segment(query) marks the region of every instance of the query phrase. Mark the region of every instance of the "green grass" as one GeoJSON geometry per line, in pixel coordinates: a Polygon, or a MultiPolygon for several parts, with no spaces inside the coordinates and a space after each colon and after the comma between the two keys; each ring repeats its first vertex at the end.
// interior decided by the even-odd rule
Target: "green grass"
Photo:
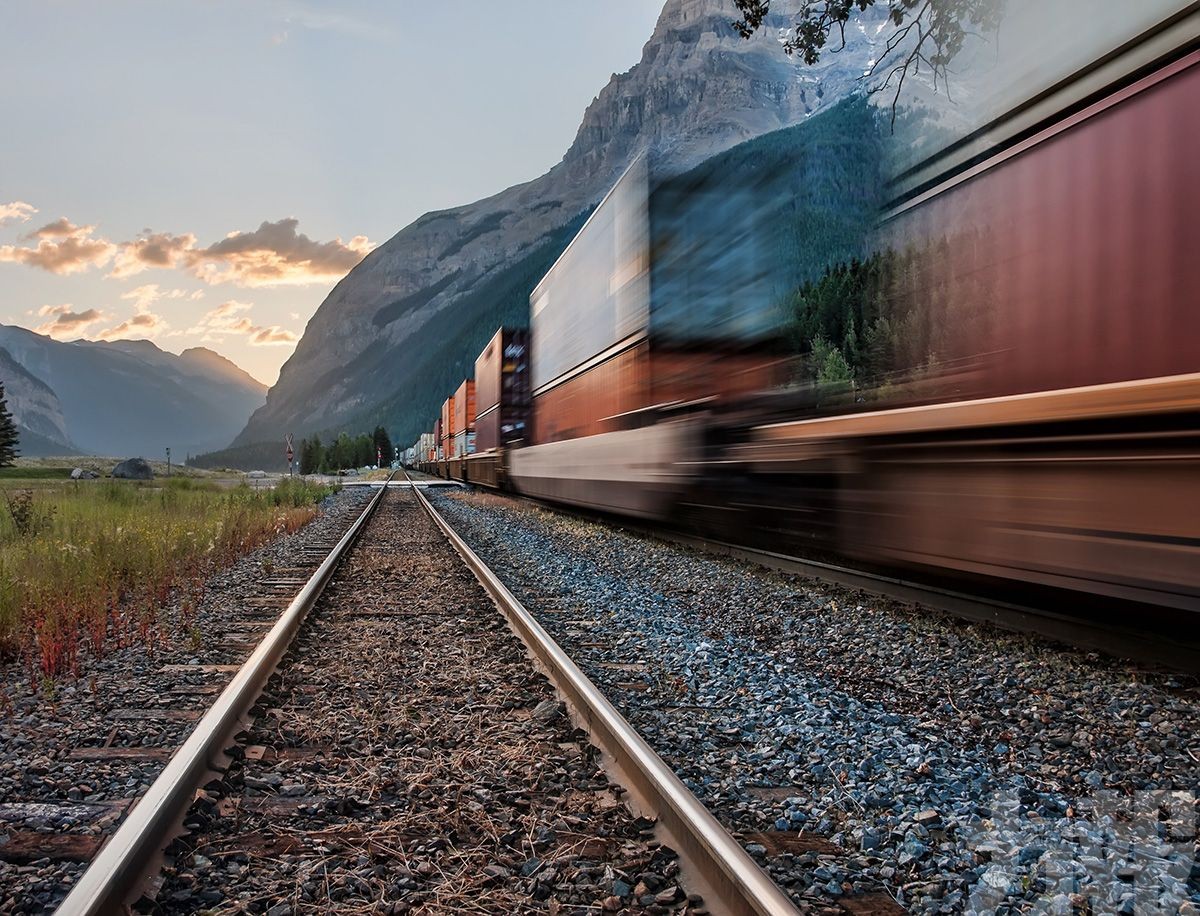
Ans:
{"type": "Polygon", "coordinates": [[[6,486],[0,496],[0,660],[25,662],[32,681],[79,673],[87,656],[101,656],[109,648],[139,641],[151,649],[165,640],[183,637],[162,631],[158,612],[174,594],[181,600],[184,632],[204,591],[206,580],[215,572],[278,535],[296,530],[316,515],[316,504],[332,490],[302,480],[284,481],[275,489],[221,488],[207,481],[173,477],[170,481],[140,482],[105,480],[17,490],[6,486]]]}
{"type": "Polygon", "coordinates": [[[17,479],[70,479],[72,467],[0,467],[0,480],[17,479]]]}

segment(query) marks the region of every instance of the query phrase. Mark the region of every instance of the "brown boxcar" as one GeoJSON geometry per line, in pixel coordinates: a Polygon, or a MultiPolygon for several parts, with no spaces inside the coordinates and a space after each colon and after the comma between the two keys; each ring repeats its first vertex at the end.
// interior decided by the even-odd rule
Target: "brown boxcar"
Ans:
{"type": "MultiPolygon", "coordinates": [[[[1177,608],[1200,609],[1200,465],[1195,446],[1200,430],[1200,256],[1200,189],[1195,170],[1200,155],[1200,52],[1194,50],[948,178],[898,210],[885,228],[885,241],[907,252],[907,279],[893,299],[900,314],[917,314],[935,330],[940,362],[957,367],[950,376],[937,369],[906,392],[910,406],[897,409],[882,395],[868,412],[761,426],[747,445],[728,457],[773,480],[772,493],[818,479],[835,497],[827,515],[837,518],[837,550],[871,560],[1080,590],[1177,608]]],[[[791,531],[779,530],[780,540],[803,535],[807,521],[799,512],[791,531]]]]}
{"type": "Polygon", "coordinates": [[[787,362],[772,354],[669,351],[655,348],[644,339],[632,346],[538,394],[534,402],[534,444],[542,444],[644,426],[661,418],[661,411],[676,410],[692,402],[710,403],[779,385],[787,371],[787,362]]]}
{"type": "Polygon", "coordinates": [[[882,241],[893,249],[909,251],[908,275],[920,281],[899,285],[895,314],[917,313],[934,330],[939,362],[970,367],[956,374],[950,394],[956,399],[1016,394],[1194,372],[1200,369],[1200,220],[1200,184],[1194,175],[1200,151],[1200,117],[1180,115],[1195,112],[1200,101],[1200,51],[1194,53],[1066,118],[928,192],[891,217],[882,241]]]}
{"type": "Polygon", "coordinates": [[[464,462],[464,480],[470,483],[485,486],[496,489],[505,488],[507,484],[506,461],[506,453],[498,450],[485,453],[478,453],[468,456],[464,462]]]}
{"type": "Polygon", "coordinates": [[[476,450],[481,452],[524,443],[528,437],[527,427],[530,407],[529,333],[526,329],[500,328],[477,359],[475,365],[476,403],[476,450]]]}

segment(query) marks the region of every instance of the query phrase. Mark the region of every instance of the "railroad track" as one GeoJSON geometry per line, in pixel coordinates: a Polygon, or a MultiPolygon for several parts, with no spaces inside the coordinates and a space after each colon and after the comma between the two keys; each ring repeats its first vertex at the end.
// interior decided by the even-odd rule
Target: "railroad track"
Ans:
{"type": "Polygon", "coordinates": [[[120,633],[110,637],[103,655],[91,655],[81,677],[30,687],[21,668],[9,665],[1,694],[5,707],[0,716],[0,816],[0,912],[43,912],[57,903],[160,771],[255,646],[359,513],[361,495],[346,494],[303,530],[271,544],[217,574],[206,584],[199,611],[191,614],[177,604],[158,610],[153,631],[123,647],[120,633]]]}
{"type": "Polygon", "coordinates": [[[417,486],[382,488],[286,609],[99,853],[57,912],[70,915],[118,912],[147,893],[166,911],[218,910],[280,913],[370,906],[384,912],[539,911],[559,900],[552,912],[594,911],[795,914],[788,898],[705,809],[428,502],[417,486]],[[568,703],[569,720],[548,684],[536,675],[514,632],[568,703]]]}
{"type": "MultiPolygon", "coordinates": [[[[669,540],[579,521],[576,512],[551,512],[489,493],[442,491],[429,497],[654,746],[792,895],[824,913],[868,905],[888,908],[888,894],[921,913],[953,912],[970,902],[981,913],[1010,896],[1015,910],[1056,894],[1054,874],[1081,874],[1095,864],[1091,850],[1105,843],[1091,827],[1122,799],[1131,823],[1146,815],[1143,787],[1191,792],[1200,750],[1194,739],[1198,711],[1195,681],[953,621],[814,581],[775,576],[751,566],[676,548],[669,540]],[[980,883],[978,848],[990,850],[989,883],[980,883]],[[1017,873],[1030,879],[1010,894],[1002,879],[1017,873]],[[1037,816],[1025,819],[1022,806],[1037,807],[1037,816]],[[1062,839],[1073,829],[1088,840],[1062,839]],[[1044,853],[1036,874],[1029,864],[1044,853]]],[[[1191,892],[1176,886],[1159,901],[1154,875],[1135,885],[1117,849],[1077,889],[1096,900],[1131,895],[1139,910],[1168,912],[1191,892]]],[[[1190,849],[1172,849],[1170,867],[1186,870],[1190,849]]]]}
{"type": "Polygon", "coordinates": [[[146,792],[132,803],[131,811],[105,843],[57,911],[63,913],[117,913],[155,879],[165,842],[178,831],[197,790],[227,765],[234,736],[244,725],[246,714],[286,650],[306,614],[331,579],[342,558],[361,533],[386,490],[381,488],[337,542],[322,553],[322,545],[308,545],[301,556],[318,564],[296,592],[294,579],[286,582],[295,595],[269,595],[257,604],[270,627],[242,665],[195,666],[201,670],[180,670],[180,676],[233,675],[146,792]]]}

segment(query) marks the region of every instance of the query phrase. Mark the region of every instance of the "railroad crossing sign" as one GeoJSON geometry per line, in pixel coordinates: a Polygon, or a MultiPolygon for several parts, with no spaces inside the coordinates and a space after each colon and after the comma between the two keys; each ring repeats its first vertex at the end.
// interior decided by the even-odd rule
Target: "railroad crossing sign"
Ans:
{"type": "Polygon", "coordinates": [[[286,449],[286,454],[290,466],[294,456],[293,441],[293,433],[289,433],[285,435],[286,449]]]}

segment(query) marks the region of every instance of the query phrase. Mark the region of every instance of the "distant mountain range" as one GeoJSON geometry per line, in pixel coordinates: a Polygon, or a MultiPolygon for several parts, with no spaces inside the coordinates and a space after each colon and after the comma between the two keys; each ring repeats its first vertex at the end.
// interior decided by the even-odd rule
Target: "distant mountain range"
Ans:
{"type": "Polygon", "coordinates": [[[147,340],[61,342],[20,327],[0,325],[0,380],[21,434],[20,453],[26,456],[85,454],[118,457],[138,456],[160,457],[169,446],[175,460],[182,462],[186,456],[226,446],[265,399],[266,387],[222,356],[205,348],[191,348],[175,356],[147,340]]]}
{"type": "Polygon", "coordinates": [[[576,138],[561,162],[542,177],[473,204],[424,215],[366,257],[324,300],[267,398],[229,449],[212,459],[240,466],[276,464],[283,434],[357,432],[383,422],[399,443],[416,437],[443,399],[470,370],[474,359],[499,324],[526,324],[529,291],[573,236],[585,216],[639,152],[653,148],[658,162],[680,173],[746,140],[801,123],[856,91],[865,66],[877,53],[877,35],[887,12],[872,10],[846,28],[846,47],[809,68],[781,52],[777,31],[791,24],[801,0],[772,4],[772,19],[754,39],[742,40],[730,27],[736,8],[727,0],[668,0],[638,65],[614,77],[587,108],[576,138]]]}

